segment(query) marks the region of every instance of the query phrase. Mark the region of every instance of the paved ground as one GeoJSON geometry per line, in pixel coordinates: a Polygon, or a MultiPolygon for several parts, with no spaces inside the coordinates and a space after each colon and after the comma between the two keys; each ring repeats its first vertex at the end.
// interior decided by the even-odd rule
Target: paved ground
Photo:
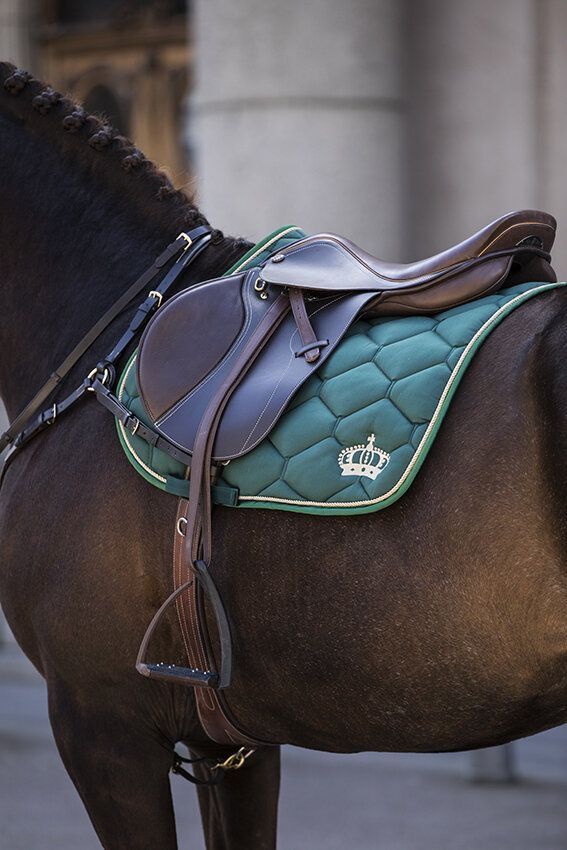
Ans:
{"type": "MultiPolygon", "coordinates": [[[[472,784],[467,777],[471,758],[465,755],[437,756],[382,755],[332,756],[289,748],[285,752],[278,850],[435,850],[567,850],[567,726],[519,743],[516,757],[523,780],[514,785],[472,784]]],[[[15,649],[0,650],[0,850],[100,850],[82,806],[58,759],[47,722],[43,684],[15,649]]],[[[203,850],[194,791],[185,781],[173,778],[181,850],[203,850]]]]}

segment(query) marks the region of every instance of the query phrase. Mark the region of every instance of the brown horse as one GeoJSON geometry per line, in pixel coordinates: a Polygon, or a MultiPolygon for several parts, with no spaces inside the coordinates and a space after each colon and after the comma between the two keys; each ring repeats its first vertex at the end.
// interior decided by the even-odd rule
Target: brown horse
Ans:
{"type": "MultiPolygon", "coordinates": [[[[410,492],[386,511],[354,518],[295,515],[272,511],[216,510],[214,518],[214,574],[231,616],[237,654],[235,681],[227,693],[228,706],[245,729],[261,739],[338,752],[455,750],[497,744],[562,723],[567,719],[567,528],[565,517],[567,454],[566,294],[559,290],[530,300],[494,331],[467,373],[438,440],[410,492]]],[[[145,680],[134,671],[135,651],[152,614],[171,589],[171,552],[176,499],[152,488],[130,468],[119,447],[111,416],[89,398],[34,440],[10,463],[0,494],[0,599],[18,642],[47,681],[51,724],[61,755],[105,849],[177,847],[169,783],[173,746],[183,740],[195,754],[228,755],[228,751],[207,741],[197,721],[192,689],[145,680]]],[[[205,220],[150,162],[101,122],[29,78],[13,86],[13,67],[0,65],[1,278],[2,282],[0,393],[13,417],[89,327],[176,234],[205,220]]],[[[274,848],[280,753],[277,746],[260,751],[220,785],[199,791],[208,850],[274,848]]],[[[220,275],[249,245],[218,234],[178,286],[220,275]]],[[[72,389],[112,346],[133,313],[131,306],[66,380],[62,392],[72,389]]],[[[156,637],[155,656],[185,660],[173,613],[156,637]]]]}

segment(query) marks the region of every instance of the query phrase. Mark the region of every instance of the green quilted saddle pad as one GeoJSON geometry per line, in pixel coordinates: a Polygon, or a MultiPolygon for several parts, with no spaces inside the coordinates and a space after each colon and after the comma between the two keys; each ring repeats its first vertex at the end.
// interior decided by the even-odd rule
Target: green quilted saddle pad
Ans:
{"type": "MultiPolygon", "coordinates": [[[[474,355],[490,332],[513,310],[534,296],[566,283],[525,283],[432,316],[387,317],[357,321],[322,367],[305,383],[268,437],[251,452],[227,464],[212,496],[216,503],[242,507],[271,508],[319,514],[364,513],[386,507],[402,495],[414,479],[431,446],[458,385],[474,355]]],[[[184,466],[125,430],[117,421],[120,440],[130,462],[152,484],[177,495],[189,494],[184,466]]],[[[118,383],[119,398],[141,421],[150,422],[136,390],[134,353],[118,383]]],[[[256,252],[250,264],[258,264],[257,245],[249,254],[256,252]]]]}

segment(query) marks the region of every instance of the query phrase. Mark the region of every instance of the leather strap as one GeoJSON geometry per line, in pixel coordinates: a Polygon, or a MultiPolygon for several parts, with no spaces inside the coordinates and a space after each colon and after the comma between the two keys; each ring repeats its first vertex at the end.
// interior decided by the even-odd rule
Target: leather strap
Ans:
{"type": "Polygon", "coordinates": [[[191,455],[178,448],[168,440],[160,435],[155,429],[145,424],[139,419],[103,384],[96,379],[90,388],[93,392],[98,401],[117,418],[132,435],[138,436],[154,448],[166,453],[174,459],[187,467],[191,466],[191,455]]]}
{"type": "Polygon", "coordinates": [[[190,486],[185,554],[189,563],[195,563],[200,557],[208,567],[212,555],[210,473],[214,443],[219,423],[225,408],[232,394],[254,361],[273,334],[289,310],[289,298],[284,294],[279,294],[270,306],[252,334],[223,382],[209,403],[200,422],[193,449],[190,486]]]}
{"type": "MultiPolygon", "coordinates": [[[[204,687],[194,687],[198,714],[203,730],[212,740],[220,744],[253,747],[260,745],[264,746],[269,743],[253,738],[237,726],[230,716],[224,700],[217,690],[204,687]]],[[[176,598],[176,610],[188,663],[192,669],[210,670],[213,665],[209,659],[208,639],[203,635],[199,613],[201,602],[198,596],[201,592],[197,581],[193,580],[186,590],[176,598]]],[[[180,498],[176,518],[173,549],[173,582],[176,590],[188,582],[194,574],[188,567],[184,557],[185,537],[182,529],[188,506],[188,501],[180,498]]]]}
{"type": "Polygon", "coordinates": [[[311,324],[307,311],[304,299],[304,294],[303,290],[293,287],[289,287],[289,297],[292,311],[299,333],[302,344],[300,351],[296,352],[296,356],[303,355],[308,363],[313,363],[319,358],[320,354],[317,337],[311,324]]]}
{"type": "MultiPolygon", "coordinates": [[[[221,648],[220,669],[218,674],[212,664],[205,668],[181,667],[175,664],[153,663],[145,660],[151,638],[164,614],[183,592],[182,586],[173,591],[154,615],[144,635],[137,655],[136,668],[141,675],[171,681],[176,681],[191,686],[227,687],[230,683],[232,670],[232,644],[228,620],[224,606],[209,569],[212,551],[211,517],[212,509],[211,487],[212,455],[215,438],[226,404],[247,371],[289,311],[289,300],[286,294],[278,294],[251,335],[227,376],[210,401],[201,419],[193,450],[188,504],[183,533],[185,537],[183,552],[185,563],[184,573],[198,578],[200,587],[206,594],[215,614],[221,648]]],[[[204,617],[202,617],[204,642],[209,643],[205,628],[204,617]]],[[[209,662],[214,660],[209,649],[209,662]]]]}
{"type": "MultiPolygon", "coordinates": [[[[12,443],[18,436],[28,421],[37,414],[46,400],[96,340],[121,312],[127,307],[131,300],[150,284],[167,263],[211,232],[211,228],[202,226],[195,229],[188,234],[182,233],[162,252],[154,262],[102,316],[67,356],[45,383],[0,437],[0,452],[12,443]]],[[[33,433],[42,429],[38,427],[33,433]]],[[[193,259],[195,253],[191,251],[193,259]]]]}

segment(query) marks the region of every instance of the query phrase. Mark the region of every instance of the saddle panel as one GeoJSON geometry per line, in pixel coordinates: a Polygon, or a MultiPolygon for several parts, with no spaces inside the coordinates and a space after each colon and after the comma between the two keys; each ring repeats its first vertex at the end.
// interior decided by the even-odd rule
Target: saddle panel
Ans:
{"type": "MultiPolygon", "coordinates": [[[[237,359],[278,292],[275,287],[264,300],[253,286],[258,274],[256,269],[235,280],[224,278],[187,290],[170,302],[170,309],[157,313],[141,340],[137,362],[137,379],[142,402],[159,432],[185,451],[192,453],[203,415],[211,398],[219,391],[237,359]],[[210,308],[222,298],[227,282],[235,292],[240,282],[240,302],[237,315],[242,316],[240,332],[234,337],[234,323],[225,339],[223,328],[211,320],[210,308]],[[214,346],[215,356],[210,357],[210,369],[203,375],[201,356],[199,371],[193,367],[191,329],[199,330],[204,324],[225,341],[214,346]]],[[[273,428],[293,395],[332,352],[351,324],[374,294],[365,292],[352,294],[333,294],[308,302],[308,315],[319,337],[330,340],[315,364],[294,355],[301,347],[298,330],[291,312],[287,314],[264,349],[259,354],[229,400],[222,417],[215,440],[213,454],[215,461],[226,461],[250,452],[273,428]]],[[[199,332],[194,345],[201,345],[203,337],[199,332]]]]}
{"type": "MultiPolygon", "coordinates": [[[[260,276],[265,282],[314,290],[351,290],[374,289],[378,291],[392,291],[418,286],[427,288],[442,279],[455,278],[455,285],[461,285],[461,274],[471,268],[478,268],[481,278],[486,274],[485,263],[501,252],[516,254],[516,262],[522,262],[522,249],[520,244],[526,240],[534,240],[540,250],[549,253],[555,237],[556,223],[552,216],[538,211],[522,211],[502,217],[461,243],[437,255],[415,263],[407,264],[389,263],[372,256],[346,238],[332,234],[321,234],[303,239],[274,256],[264,265],[260,276]]],[[[468,276],[469,298],[478,297],[476,292],[482,292],[482,280],[479,287],[473,277],[468,276]]]]}

